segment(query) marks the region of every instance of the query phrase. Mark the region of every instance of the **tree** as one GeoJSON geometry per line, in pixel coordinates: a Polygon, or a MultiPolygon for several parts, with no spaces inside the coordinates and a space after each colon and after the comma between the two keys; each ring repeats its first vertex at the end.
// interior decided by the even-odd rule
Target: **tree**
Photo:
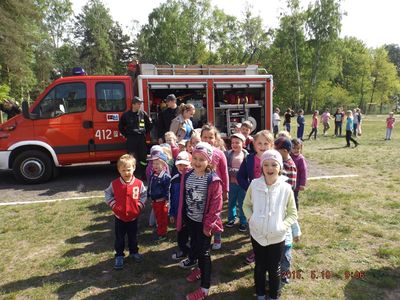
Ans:
{"type": "Polygon", "coordinates": [[[138,35],[135,43],[138,53],[138,58],[143,61],[161,64],[190,64],[203,63],[207,58],[205,38],[207,19],[210,13],[210,0],[169,0],[153,10],[150,14],[148,24],[144,25],[138,35]]]}
{"type": "Polygon", "coordinates": [[[383,47],[387,50],[389,58],[392,63],[396,65],[397,72],[399,77],[400,77],[400,49],[399,45],[391,44],[387,45],[386,45],[383,47]]]}
{"type": "Polygon", "coordinates": [[[207,60],[207,64],[238,64],[242,62],[242,58],[244,55],[244,51],[243,42],[241,38],[241,25],[239,21],[236,17],[225,14],[222,10],[216,8],[212,11],[212,15],[209,21],[207,35],[208,53],[209,57],[207,60]]]}
{"type": "Polygon", "coordinates": [[[241,26],[242,38],[244,45],[244,55],[242,59],[242,63],[255,63],[259,62],[260,54],[265,52],[268,47],[270,43],[269,37],[270,33],[264,30],[262,20],[260,16],[253,16],[252,11],[252,6],[247,5],[244,12],[245,18],[241,26]]]}
{"type": "Polygon", "coordinates": [[[372,87],[370,103],[376,102],[380,104],[380,113],[382,113],[383,105],[390,102],[391,97],[399,92],[400,88],[400,84],[397,75],[396,66],[389,61],[388,54],[384,47],[383,47],[372,50],[372,64],[371,69],[372,83],[372,87]]]}
{"type": "Polygon", "coordinates": [[[330,56],[334,55],[335,45],[339,35],[341,27],[341,19],[340,4],[341,0],[317,0],[313,6],[310,5],[307,11],[307,16],[306,26],[309,39],[309,46],[312,54],[311,67],[311,71],[309,79],[309,86],[307,98],[307,111],[311,111],[314,103],[314,93],[317,86],[319,76],[322,80],[329,77],[329,67],[333,65],[328,62],[333,58],[330,56]]]}
{"type": "Polygon", "coordinates": [[[112,41],[110,37],[110,33],[113,27],[113,21],[108,10],[100,0],[90,0],[83,8],[81,13],[76,18],[74,35],[80,42],[78,47],[82,64],[90,74],[112,74],[114,65],[113,64],[112,41]]]}
{"type": "Polygon", "coordinates": [[[122,29],[118,22],[111,28],[110,37],[112,44],[112,55],[114,63],[113,72],[115,74],[126,74],[126,67],[128,62],[132,61],[135,55],[133,48],[133,44],[130,40],[129,36],[123,33],[122,29]]]}
{"type": "Polygon", "coordinates": [[[349,92],[350,101],[354,106],[358,106],[365,112],[366,95],[370,91],[371,87],[370,75],[371,73],[371,57],[369,51],[363,42],[353,37],[347,37],[344,39],[338,41],[338,62],[340,66],[340,72],[334,81],[339,84],[349,92]]]}
{"type": "Polygon", "coordinates": [[[7,1],[0,1],[0,70],[0,83],[4,83],[10,86],[11,90],[10,94],[17,99],[27,96],[32,87],[36,82],[32,68],[34,60],[34,51],[33,46],[38,40],[38,35],[41,18],[41,15],[34,0],[9,0],[7,1]]]}
{"type": "Polygon", "coordinates": [[[56,49],[60,47],[62,43],[67,39],[68,30],[67,23],[70,19],[73,13],[71,0],[43,0],[42,8],[44,17],[43,23],[50,37],[53,48],[56,49]]]}
{"type": "Polygon", "coordinates": [[[280,19],[280,24],[279,28],[275,30],[274,39],[273,43],[269,51],[270,55],[267,61],[269,66],[268,69],[273,72],[276,89],[275,92],[277,99],[283,99],[282,104],[287,107],[294,107],[298,110],[301,106],[301,100],[303,96],[302,92],[304,84],[302,80],[304,71],[305,61],[307,57],[305,53],[305,39],[304,30],[305,14],[300,9],[298,0],[287,0],[287,7],[288,11],[283,13],[280,19]]]}

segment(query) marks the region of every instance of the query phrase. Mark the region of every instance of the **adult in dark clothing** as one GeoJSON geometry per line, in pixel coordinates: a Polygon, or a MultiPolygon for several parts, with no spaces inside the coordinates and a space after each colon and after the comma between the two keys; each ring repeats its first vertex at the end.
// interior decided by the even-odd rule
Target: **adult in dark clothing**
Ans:
{"type": "Polygon", "coordinates": [[[125,136],[127,140],[126,141],[127,152],[131,154],[135,157],[137,161],[135,173],[135,176],[141,179],[144,179],[145,175],[146,160],[147,156],[146,133],[150,132],[152,126],[152,122],[146,112],[141,109],[141,105],[144,101],[138,97],[134,97],[132,101],[132,109],[123,113],[119,122],[119,130],[123,136],[125,136]]]}
{"type": "Polygon", "coordinates": [[[157,129],[158,133],[158,140],[160,144],[164,142],[164,135],[170,128],[171,121],[177,116],[178,112],[177,99],[174,94],[171,94],[166,97],[166,102],[167,108],[161,111],[158,115],[158,125],[157,129]]]}
{"type": "Polygon", "coordinates": [[[10,100],[6,100],[2,103],[0,103],[0,110],[7,114],[7,120],[8,120],[17,115],[21,113],[21,110],[18,105],[14,101],[10,100]]]}

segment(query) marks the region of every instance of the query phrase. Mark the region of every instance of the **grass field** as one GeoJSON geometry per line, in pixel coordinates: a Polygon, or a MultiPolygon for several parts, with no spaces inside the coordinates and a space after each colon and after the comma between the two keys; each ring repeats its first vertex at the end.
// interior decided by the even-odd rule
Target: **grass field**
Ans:
{"type": "MultiPolygon", "coordinates": [[[[333,174],[357,174],[359,177],[316,180],[309,181],[307,190],[300,194],[299,219],[303,234],[301,241],[294,246],[292,270],[296,278],[291,278],[291,283],[283,288],[281,299],[400,299],[400,127],[395,128],[393,141],[384,142],[385,116],[366,116],[363,125],[363,136],[359,138],[360,146],[356,148],[344,148],[345,139],[331,136],[305,142],[304,154],[314,168],[319,168],[333,174]]],[[[2,207],[0,213],[0,299],[183,299],[185,294],[199,285],[185,282],[186,271],[179,268],[170,258],[175,248],[175,232],[170,228],[169,240],[160,244],[152,243],[152,231],[147,225],[149,206],[140,221],[139,238],[140,250],[144,255],[144,261],[139,264],[128,261],[122,271],[113,271],[113,219],[109,209],[101,198],[95,199],[52,203],[2,207]]],[[[227,228],[223,236],[223,248],[213,253],[213,273],[210,299],[254,299],[253,278],[253,267],[244,263],[245,256],[250,250],[249,237],[233,228],[227,228]]]]}

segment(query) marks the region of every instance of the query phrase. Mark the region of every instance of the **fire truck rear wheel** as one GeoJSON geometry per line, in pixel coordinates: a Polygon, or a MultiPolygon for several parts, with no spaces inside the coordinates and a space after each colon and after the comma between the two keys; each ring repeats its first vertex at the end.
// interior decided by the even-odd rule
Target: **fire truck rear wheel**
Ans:
{"type": "Polygon", "coordinates": [[[47,182],[52,178],[54,169],[54,165],[51,159],[48,155],[41,151],[35,150],[31,150],[29,151],[23,152],[17,156],[14,162],[13,167],[13,173],[17,180],[24,183],[33,184],[47,182]]]}

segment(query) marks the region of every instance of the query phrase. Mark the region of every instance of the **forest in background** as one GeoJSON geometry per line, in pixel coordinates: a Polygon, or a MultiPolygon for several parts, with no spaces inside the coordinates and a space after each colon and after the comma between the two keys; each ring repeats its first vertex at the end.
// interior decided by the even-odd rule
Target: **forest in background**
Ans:
{"type": "Polygon", "coordinates": [[[349,108],[360,107],[363,112],[386,112],[395,108],[400,101],[400,46],[395,44],[383,45],[377,48],[368,48],[364,42],[354,37],[340,38],[342,16],[346,13],[341,6],[343,0],[317,0],[303,10],[298,0],[282,0],[286,7],[280,14],[279,28],[265,28],[262,17],[253,13],[251,5],[243,5],[243,18],[239,19],[211,5],[210,0],[169,0],[157,7],[149,14],[147,23],[142,25],[132,19],[132,27],[124,30],[118,20],[113,20],[109,10],[101,0],[89,0],[78,15],[73,14],[71,0],[8,0],[0,2],[0,101],[10,98],[20,101],[24,99],[33,100],[55,77],[69,75],[73,67],[82,66],[90,75],[103,74],[126,74],[127,62],[138,59],[141,63],[165,64],[258,64],[274,76],[274,105],[283,108],[303,109],[307,112],[341,106],[349,108]]]}

